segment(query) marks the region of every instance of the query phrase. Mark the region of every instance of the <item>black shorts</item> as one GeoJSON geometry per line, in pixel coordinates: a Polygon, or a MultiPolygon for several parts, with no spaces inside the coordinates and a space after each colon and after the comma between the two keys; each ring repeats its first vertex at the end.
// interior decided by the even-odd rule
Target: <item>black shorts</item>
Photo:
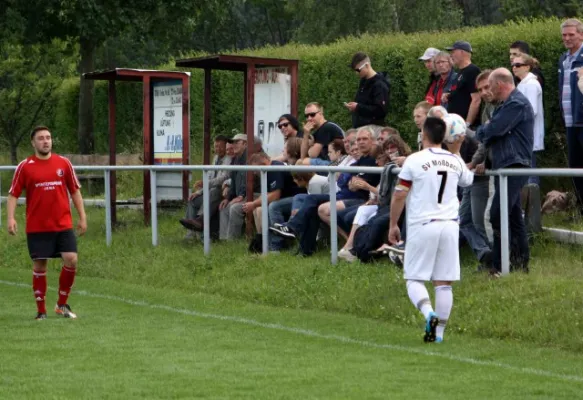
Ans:
{"type": "Polygon", "coordinates": [[[56,258],[60,258],[62,253],[77,253],[77,244],[75,235],[73,229],[57,232],[50,232],[28,233],[27,236],[27,242],[30,256],[32,260],[56,258]]]}

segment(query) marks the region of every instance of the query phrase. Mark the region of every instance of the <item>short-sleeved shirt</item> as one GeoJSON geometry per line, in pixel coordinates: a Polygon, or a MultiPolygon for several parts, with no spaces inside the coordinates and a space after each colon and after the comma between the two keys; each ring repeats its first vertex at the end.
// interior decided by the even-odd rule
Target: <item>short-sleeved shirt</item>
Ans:
{"type": "MultiPolygon", "coordinates": [[[[267,188],[268,192],[272,192],[276,190],[281,190],[281,194],[280,198],[291,197],[301,193],[306,193],[306,190],[298,187],[294,181],[292,176],[290,172],[284,171],[271,171],[267,173],[267,188]]],[[[270,165],[285,165],[283,162],[272,160],[270,165]]]]}
{"type": "Polygon", "coordinates": [[[438,220],[457,220],[459,213],[459,200],[457,196],[457,186],[469,186],[473,181],[473,173],[469,171],[462,159],[446,150],[435,148],[429,148],[408,156],[399,175],[399,181],[396,190],[410,189],[406,205],[408,226],[423,224],[438,220]]]}
{"type": "Polygon", "coordinates": [[[448,100],[447,106],[446,106],[448,113],[454,113],[459,115],[466,120],[471,102],[471,94],[477,92],[476,81],[477,76],[481,73],[480,68],[473,64],[470,64],[459,71],[457,81],[455,84],[455,89],[451,89],[451,94],[448,100]]]}
{"type": "Polygon", "coordinates": [[[9,194],[17,198],[21,195],[22,191],[26,191],[26,233],[49,232],[59,232],[73,228],[69,197],[69,193],[73,194],[81,187],[70,161],[66,158],[53,153],[47,161],[32,156],[21,162],[16,169],[9,194]]]}
{"type": "Polygon", "coordinates": [[[327,121],[315,131],[313,132],[314,142],[322,145],[322,150],[317,158],[325,160],[329,160],[328,155],[328,147],[329,143],[336,139],[344,139],[344,132],[339,126],[331,122],[327,121]]]}

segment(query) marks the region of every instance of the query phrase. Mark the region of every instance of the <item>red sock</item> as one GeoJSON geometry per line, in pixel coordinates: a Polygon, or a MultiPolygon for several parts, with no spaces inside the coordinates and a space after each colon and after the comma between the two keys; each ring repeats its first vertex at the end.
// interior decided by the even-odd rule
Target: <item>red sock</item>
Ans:
{"type": "Polygon", "coordinates": [[[63,266],[61,272],[59,280],[59,296],[57,304],[62,305],[67,304],[68,297],[74,282],[76,270],[74,267],[63,266]]]}
{"type": "Polygon", "coordinates": [[[47,281],[46,272],[39,272],[33,271],[33,281],[32,285],[35,298],[37,305],[37,311],[40,313],[46,313],[45,298],[46,293],[47,289],[47,281]]]}

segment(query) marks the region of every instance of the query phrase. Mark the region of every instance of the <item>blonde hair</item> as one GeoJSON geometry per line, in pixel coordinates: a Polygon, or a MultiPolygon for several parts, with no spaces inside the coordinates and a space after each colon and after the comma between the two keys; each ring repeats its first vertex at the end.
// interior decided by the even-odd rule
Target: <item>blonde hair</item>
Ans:
{"type": "Polygon", "coordinates": [[[575,27],[578,33],[583,33],[583,24],[580,20],[572,18],[564,21],[561,25],[561,30],[562,30],[567,27],[575,27]]]}
{"type": "Polygon", "coordinates": [[[321,111],[322,115],[324,113],[324,109],[323,108],[320,104],[321,103],[315,102],[311,102],[307,104],[306,104],[305,108],[312,106],[316,107],[320,113],[321,111]]]}
{"type": "Polygon", "coordinates": [[[533,71],[531,70],[540,66],[539,61],[535,58],[527,54],[522,54],[522,55],[515,58],[519,58],[523,60],[525,65],[529,66],[531,71],[533,71]]]}
{"type": "Polygon", "coordinates": [[[422,101],[418,103],[415,105],[414,110],[419,109],[423,109],[427,114],[429,111],[432,107],[431,103],[430,103],[426,101],[422,101]]]}

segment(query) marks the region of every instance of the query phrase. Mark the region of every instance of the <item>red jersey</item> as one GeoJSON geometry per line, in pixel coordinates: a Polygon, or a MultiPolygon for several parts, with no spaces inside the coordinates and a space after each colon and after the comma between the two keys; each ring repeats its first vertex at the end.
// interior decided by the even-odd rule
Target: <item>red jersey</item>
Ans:
{"type": "Polygon", "coordinates": [[[66,158],[53,153],[48,160],[42,160],[33,155],[20,163],[15,172],[9,194],[18,198],[24,189],[26,193],[26,233],[49,232],[59,232],[73,228],[69,197],[69,193],[73,194],[81,187],[70,161],[66,158]]]}

